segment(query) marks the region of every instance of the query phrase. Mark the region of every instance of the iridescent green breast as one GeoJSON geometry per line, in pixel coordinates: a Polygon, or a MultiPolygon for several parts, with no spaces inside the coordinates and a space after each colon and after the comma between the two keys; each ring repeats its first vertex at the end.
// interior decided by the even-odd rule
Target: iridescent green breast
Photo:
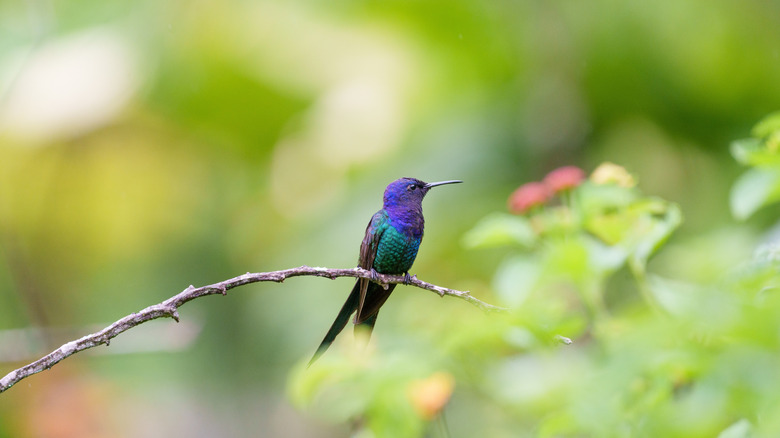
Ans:
{"type": "Polygon", "coordinates": [[[406,273],[412,266],[416,257],[421,242],[421,238],[412,237],[400,232],[392,225],[388,225],[382,234],[378,243],[376,255],[373,266],[377,272],[389,274],[399,274],[406,273]]]}

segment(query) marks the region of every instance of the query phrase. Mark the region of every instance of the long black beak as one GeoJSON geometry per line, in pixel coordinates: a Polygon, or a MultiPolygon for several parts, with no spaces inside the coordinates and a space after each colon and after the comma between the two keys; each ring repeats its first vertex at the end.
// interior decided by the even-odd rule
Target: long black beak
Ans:
{"type": "Polygon", "coordinates": [[[458,180],[449,180],[447,181],[443,181],[430,183],[426,183],[424,187],[425,189],[429,189],[433,187],[442,185],[458,183],[462,183],[464,181],[458,180]]]}

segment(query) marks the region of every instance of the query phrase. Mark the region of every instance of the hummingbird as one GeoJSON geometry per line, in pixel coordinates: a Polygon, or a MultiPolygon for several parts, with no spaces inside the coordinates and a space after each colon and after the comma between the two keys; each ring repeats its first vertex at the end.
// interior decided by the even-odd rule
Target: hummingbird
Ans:
{"type": "MultiPolygon", "coordinates": [[[[371,271],[373,281],[377,273],[396,275],[404,274],[405,285],[412,281],[409,272],[415,260],[423,236],[424,226],[424,219],[422,211],[422,200],[432,187],[463,182],[459,180],[452,180],[429,183],[417,179],[404,177],[394,181],[386,187],[383,199],[383,208],[374,214],[368,224],[359,250],[358,267],[371,271]]],[[[326,335],[310,361],[309,366],[315,362],[329,347],[346,325],[352,314],[356,313],[354,320],[355,328],[362,327],[370,334],[374,327],[380,307],[384,304],[397,284],[391,284],[384,286],[365,278],[359,278],[326,335]]]]}

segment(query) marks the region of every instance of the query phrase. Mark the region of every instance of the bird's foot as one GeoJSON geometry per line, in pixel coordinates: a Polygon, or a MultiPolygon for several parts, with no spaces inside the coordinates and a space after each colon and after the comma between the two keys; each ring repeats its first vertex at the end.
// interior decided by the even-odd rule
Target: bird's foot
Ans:
{"type": "Polygon", "coordinates": [[[370,271],[370,280],[376,283],[379,278],[379,275],[377,271],[373,268],[371,268],[370,271]]]}
{"type": "Polygon", "coordinates": [[[416,274],[415,276],[410,276],[409,272],[406,272],[404,276],[403,284],[406,285],[412,284],[411,283],[413,278],[416,278],[416,274]]]}

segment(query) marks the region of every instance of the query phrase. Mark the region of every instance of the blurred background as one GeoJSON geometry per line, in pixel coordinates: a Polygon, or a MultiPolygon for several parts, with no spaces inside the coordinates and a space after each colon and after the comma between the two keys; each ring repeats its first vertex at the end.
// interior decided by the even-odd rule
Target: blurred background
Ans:
{"type": "MultiPolygon", "coordinates": [[[[367,221],[380,206],[385,184],[404,175],[426,180],[463,179],[465,184],[435,190],[425,200],[426,236],[413,271],[422,280],[462,290],[499,305],[492,278],[509,250],[465,248],[461,237],[489,212],[504,211],[508,195],[518,186],[560,166],[574,164],[589,172],[604,160],[618,163],[637,176],[641,191],[679,204],[686,220],[669,244],[669,256],[655,261],[657,271],[684,275],[693,262],[679,246],[688,244],[724,261],[699,272],[702,278],[739,257],[748,257],[778,214],[778,208],[764,209],[746,223],[736,223],[729,211],[728,192],[742,169],[729,155],[729,142],[748,135],[757,120],[780,107],[780,3],[761,1],[437,1],[130,1],[0,1],[0,376],[43,355],[60,345],[178,293],[189,285],[208,285],[237,275],[299,266],[354,267],[367,221]]],[[[0,395],[0,437],[242,436],[345,437],[356,425],[330,412],[302,407],[291,401],[297,374],[314,351],[353,285],[350,279],[295,278],[281,284],[255,284],[186,304],[180,311],[182,322],[155,320],[117,337],[110,345],[76,355],[0,395]]],[[[486,318],[468,303],[401,286],[383,309],[370,348],[384,352],[411,351],[410,360],[426,361],[425,352],[439,356],[437,338],[465,320],[486,318]]],[[[516,412],[511,399],[492,405],[488,395],[496,386],[472,384],[465,395],[455,386],[450,427],[452,436],[473,436],[476,429],[493,436],[543,436],[528,411],[516,412]]],[[[361,404],[360,383],[328,396],[361,404]]]]}

